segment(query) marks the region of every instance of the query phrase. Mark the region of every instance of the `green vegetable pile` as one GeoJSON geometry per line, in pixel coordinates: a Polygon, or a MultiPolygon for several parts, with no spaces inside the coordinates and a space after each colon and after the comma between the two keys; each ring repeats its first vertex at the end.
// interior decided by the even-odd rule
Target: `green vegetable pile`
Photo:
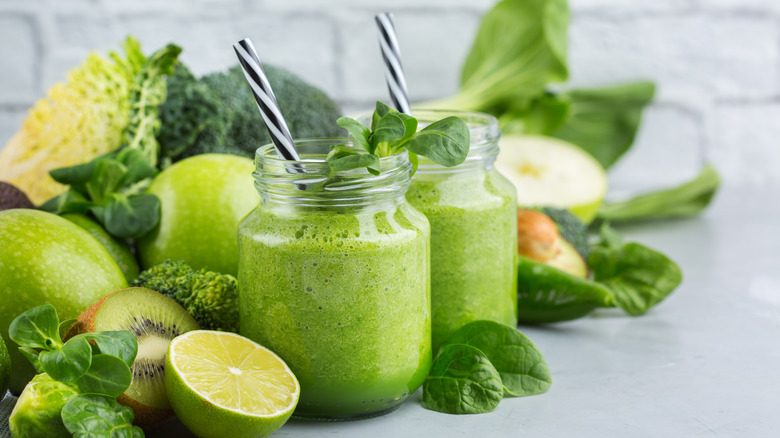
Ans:
{"type": "MultiPolygon", "coordinates": [[[[497,116],[503,134],[536,134],[554,137],[573,143],[588,152],[607,170],[629,150],[635,139],[644,108],[651,102],[655,93],[655,85],[648,81],[585,89],[569,88],[561,84],[569,78],[567,34],[570,16],[567,0],[501,0],[484,16],[472,47],[463,65],[459,93],[445,99],[421,103],[417,107],[488,112],[497,116]]],[[[692,216],[701,212],[710,203],[720,183],[714,169],[707,165],[697,178],[677,189],[670,189],[643,195],[631,200],[602,206],[596,218],[613,222],[634,221],[660,218],[692,216]]]]}
{"type": "Polygon", "coordinates": [[[128,331],[99,332],[78,335],[63,343],[60,333],[66,330],[75,321],[69,320],[61,323],[53,306],[48,304],[30,309],[17,317],[11,324],[9,330],[10,338],[20,346],[20,351],[33,365],[38,373],[22,392],[9,420],[9,425],[12,435],[17,438],[86,436],[93,437],[143,437],[145,433],[138,427],[132,425],[133,415],[132,409],[117,402],[116,398],[128,389],[132,379],[131,365],[136,357],[138,346],[134,335],[128,331]]]}
{"type": "Polygon", "coordinates": [[[188,311],[195,319],[203,330],[212,330],[227,331],[237,333],[239,328],[238,291],[238,282],[233,276],[210,271],[203,269],[196,271],[182,261],[173,262],[169,260],[161,264],[150,268],[142,272],[134,281],[132,285],[151,289],[161,293],[173,299],[188,311]]]}

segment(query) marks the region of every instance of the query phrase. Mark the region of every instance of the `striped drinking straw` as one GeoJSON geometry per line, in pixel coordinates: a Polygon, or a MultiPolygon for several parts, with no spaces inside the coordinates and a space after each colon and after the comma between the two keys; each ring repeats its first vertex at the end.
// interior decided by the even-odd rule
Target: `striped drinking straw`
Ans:
{"type": "Polygon", "coordinates": [[[397,38],[391,13],[384,12],[375,16],[375,20],[379,31],[379,42],[383,59],[385,64],[385,76],[390,96],[396,109],[400,112],[407,114],[411,114],[411,110],[409,105],[406,81],[400,59],[400,49],[397,38]]]}
{"type": "Polygon", "coordinates": [[[233,45],[246,78],[251,88],[259,110],[269,132],[278,154],[286,160],[300,161],[299,155],[295,149],[291,134],[278,105],[272,89],[264,72],[256,52],[249,38],[246,38],[233,45]]]}

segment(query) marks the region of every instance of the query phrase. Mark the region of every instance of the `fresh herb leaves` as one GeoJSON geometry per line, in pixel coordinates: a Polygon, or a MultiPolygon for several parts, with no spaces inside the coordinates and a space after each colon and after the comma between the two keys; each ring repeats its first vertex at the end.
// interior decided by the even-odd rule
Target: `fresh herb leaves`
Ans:
{"type": "Polygon", "coordinates": [[[353,119],[345,117],[338,119],[337,124],[349,132],[359,149],[350,148],[342,144],[333,145],[326,158],[332,171],[342,171],[365,167],[371,174],[378,175],[380,171],[379,158],[394,155],[406,149],[415,170],[418,155],[422,155],[434,162],[449,167],[456,166],[464,161],[468,153],[470,137],[467,124],[459,117],[451,116],[435,122],[418,131],[418,122],[415,118],[397,111],[381,102],[377,102],[370,129],[353,119]]]}
{"type": "Polygon", "coordinates": [[[489,360],[499,373],[505,390],[510,396],[526,396],[544,393],[550,388],[552,382],[549,368],[541,353],[531,340],[519,331],[512,327],[492,321],[480,320],[467,324],[453,333],[447,341],[448,344],[464,344],[472,346],[480,350],[489,360]]]}
{"type": "Polygon", "coordinates": [[[623,244],[621,237],[607,224],[603,224],[600,231],[602,241],[593,246],[587,261],[594,274],[594,280],[611,291],[617,306],[633,316],[643,314],[664,299],[678,287],[682,280],[682,272],[678,265],[666,256],[645,246],[634,242],[623,244]]]}
{"type": "Polygon", "coordinates": [[[426,408],[441,412],[455,414],[474,414],[491,412],[495,409],[503,397],[503,389],[500,375],[485,355],[477,348],[462,344],[452,344],[445,346],[432,365],[430,373],[423,385],[423,403],[426,408]]]}
{"type": "Polygon", "coordinates": [[[516,329],[493,321],[482,320],[472,322],[455,331],[440,350],[433,363],[431,371],[423,386],[423,403],[429,409],[451,414],[469,414],[490,412],[494,410],[503,397],[504,391],[511,396],[527,396],[546,392],[551,384],[550,372],[546,362],[538,348],[526,337],[516,329]]]}
{"type": "Polygon", "coordinates": [[[138,426],[132,426],[133,412],[131,408],[120,404],[114,399],[92,394],[80,394],[69,400],[62,409],[61,416],[64,424],[68,431],[75,437],[110,437],[143,438],[144,434],[138,426]]]}
{"type": "Polygon", "coordinates": [[[82,334],[63,342],[60,335],[63,326],[69,326],[73,321],[60,322],[56,311],[52,305],[46,304],[28,310],[14,319],[9,328],[9,337],[20,346],[20,351],[39,371],[55,381],[67,384],[69,388],[76,387],[81,394],[70,399],[61,410],[61,418],[67,430],[75,436],[112,437],[112,431],[122,430],[123,436],[143,437],[143,433],[140,428],[132,427],[133,411],[116,403],[116,398],[128,389],[132,379],[130,367],[137,353],[137,342],[132,333],[125,331],[114,331],[82,334]]]}

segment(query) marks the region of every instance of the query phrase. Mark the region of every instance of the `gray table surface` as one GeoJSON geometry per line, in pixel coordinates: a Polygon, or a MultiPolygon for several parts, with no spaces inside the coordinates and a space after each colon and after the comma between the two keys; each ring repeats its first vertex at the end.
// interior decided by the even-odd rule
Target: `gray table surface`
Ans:
{"type": "MultiPolygon", "coordinates": [[[[599,311],[585,319],[547,327],[519,327],[544,353],[554,378],[550,392],[532,397],[504,399],[492,414],[457,416],[428,411],[421,406],[419,391],[396,411],[380,418],[343,423],[313,423],[291,420],[274,435],[280,437],[440,437],[463,436],[498,437],[694,437],[698,436],[741,437],[780,437],[780,249],[780,191],[724,189],[708,212],[699,218],[621,227],[627,238],[647,244],[669,255],[682,266],[685,278],[681,288],[645,316],[632,318],[615,311],[599,311]]],[[[188,436],[187,431],[173,423],[147,436],[188,436]]]]}

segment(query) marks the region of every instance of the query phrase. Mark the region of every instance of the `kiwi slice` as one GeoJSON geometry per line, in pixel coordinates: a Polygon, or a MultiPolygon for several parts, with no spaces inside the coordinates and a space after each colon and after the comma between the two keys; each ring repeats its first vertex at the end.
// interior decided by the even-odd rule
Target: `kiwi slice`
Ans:
{"type": "Polygon", "coordinates": [[[138,353],[131,367],[133,374],[132,382],[127,391],[118,398],[119,402],[131,407],[135,413],[135,423],[142,426],[151,426],[173,415],[167,396],[165,386],[165,359],[169,343],[176,336],[199,328],[193,317],[175,301],[151,289],[138,287],[120,290],[110,294],[94,304],[84,312],[69,330],[67,337],[86,332],[128,330],[135,334],[138,344],[138,353]]]}

